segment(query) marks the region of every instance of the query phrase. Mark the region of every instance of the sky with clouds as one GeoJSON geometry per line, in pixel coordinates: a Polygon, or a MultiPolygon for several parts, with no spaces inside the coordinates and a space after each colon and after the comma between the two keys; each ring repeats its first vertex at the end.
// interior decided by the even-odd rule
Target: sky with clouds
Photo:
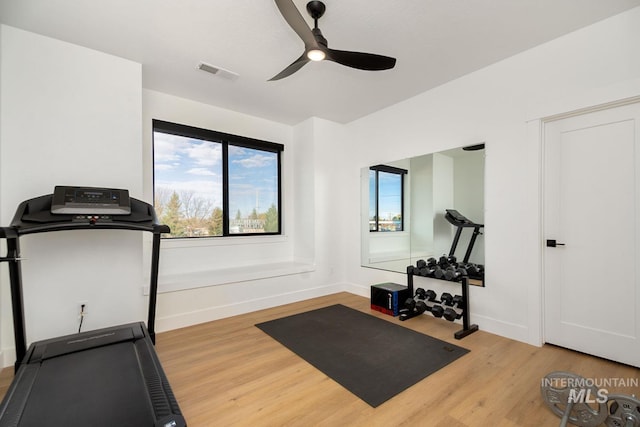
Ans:
{"type": "MultiPolygon", "coordinates": [[[[379,192],[378,196],[379,208],[379,215],[381,220],[393,219],[393,217],[401,214],[402,207],[401,202],[401,188],[402,175],[383,172],[378,172],[378,186],[379,192]]],[[[369,192],[370,190],[369,207],[370,219],[375,216],[375,196],[376,190],[375,171],[370,169],[369,192]]]]}
{"type": "MultiPolygon", "coordinates": [[[[154,188],[180,192],[193,192],[195,196],[209,201],[213,207],[222,207],[222,145],[218,143],[158,132],[154,132],[154,188]]],[[[229,145],[229,195],[230,213],[233,218],[239,209],[244,217],[249,215],[255,207],[259,213],[266,212],[273,203],[277,206],[277,153],[273,153],[229,145]]]]}

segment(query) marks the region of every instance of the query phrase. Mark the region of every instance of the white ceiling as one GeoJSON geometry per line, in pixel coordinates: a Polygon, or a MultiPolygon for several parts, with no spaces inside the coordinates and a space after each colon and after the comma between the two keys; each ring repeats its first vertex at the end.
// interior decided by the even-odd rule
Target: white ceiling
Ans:
{"type": "MultiPolygon", "coordinates": [[[[313,116],[346,123],[567,33],[640,5],[639,0],[324,0],[328,10],[318,23],[331,47],[397,57],[396,68],[387,71],[371,72],[351,69],[332,62],[310,63],[291,76],[275,82],[267,81],[302,54],[303,43],[284,20],[272,0],[0,0],[0,22],[142,63],[143,87],[288,124],[295,124],[313,116]],[[235,81],[195,69],[200,61],[240,74],[235,81]]],[[[294,0],[302,14],[313,25],[305,9],[306,0],[294,0]]]]}

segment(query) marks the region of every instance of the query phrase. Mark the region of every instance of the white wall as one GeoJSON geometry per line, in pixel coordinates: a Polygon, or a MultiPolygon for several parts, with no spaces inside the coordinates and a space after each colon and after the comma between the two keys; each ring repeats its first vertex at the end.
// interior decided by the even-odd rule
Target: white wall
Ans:
{"type": "MultiPolygon", "coordinates": [[[[473,73],[347,125],[350,144],[345,147],[345,155],[355,159],[350,167],[355,170],[368,165],[486,141],[485,222],[486,226],[485,259],[487,267],[486,288],[472,287],[470,296],[472,321],[478,323],[481,329],[535,344],[541,343],[541,222],[540,183],[541,171],[539,125],[535,119],[640,94],[640,7],[611,18],[473,73]]],[[[347,280],[354,284],[353,291],[366,295],[369,284],[379,282],[391,274],[358,267],[359,251],[353,247],[346,256],[347,280]]],[[[343,190],[348,194],[346,211],[358,212],[359,180],[348,180],[343,190]]],[[[437,292],[454,291],[453,286],[420,277],[417,286],[434,288],[437,292]]],[[[359,226],[354,220],[347,229],[347,240],[357,241],[359,226]]],[[[405,276],[398,274],[389,278],[403,284],[405,276]]]]}
{"type": "MultiPolygon", "coordinates": [[[[359,206],[355,212],[347,209],[351,201],[347,199],[350,195],[342,191],[346,181],[354,181],[359,182],[360,169],[354,169],[350,167],[352,159],[345,155],[345,148],[350,142],[346,137],[344,126],[327,120],[312,118],[301,125],[311,122],[314,130],[314,149],[311,164],[301,164],[299,168],[311,167],[314,172],[314,201],[315,223],[314,227],[316,247],[315,265],[323,268],[322,274],[318,279],[327,283],[339,283],[343,285],[346,274],[346,267],[344,259],[346,251],[354,247],[358,247],[359,237],[355,240],[348,239],[344,231],[348,219],[354,216],[358,218],[359,206]]],[[[358,204],[359,197],[353,200],[358,204]]],[[[295,203],[307,203],[303,200],[295,203]]]]}
{"type": "Polygon", "coordinates": [[[434,153],[433,156],[433,209],[431,212],[433,215],[434,239],[433,243],[436,256],[440,254],[448,254],[454,233],[451,225],[445,218],[445,211],[454,205],[454,160],[452,157],[438,153],[434,153]]]}
{"type": "MultiPolygon", "coordinates": [[[[454,158],[454,204],[455,208],[473,222],[483,224],[484,222],[484,150],[469,152],[470,155],[457,157],[454,158]]],[[[469,262],[484,264],[484,234],[479,234],[476,238],[469,262]]],[[[462,232],[456,250],[456,255],[459,260],[463,259],[474,231],[472,228],[465,228],[462,232]]]]}
{"type": "Polygon", "coordinates": [[[411,165],[408,180],[410,183],[411,215],[411,228],[410,251],[416,257],[426,258],[437,254],[434,249],[434,223],[430,215],[434,210],[434,170],[433,166],[434,160],[433,156],[428,155],[411,158],[410,163],[411,165]]]}
{"type": "MultiPolygon", "coordinates": [[[[55,185],[107,186],[129,188],[133,197],[142,197],[141,149],[141,65],[132,62],[2,25],[0,29],[0,198],[0,223],[8,226],[20,201],[52,192],[55,185]]],[[[88,329],[144,318],[146,299],[142,294],[142,272],[139,260],[143,254],[140,233],[74,231],[25,236],[22,240],[23,270],[26,326],[28,341],[71,333],[78,329],[78,301],[88,301],[89,314],[84,323],[88,329]]],[[[0,347],[5,351],[5,363],[12,363],[13,334],[7,275],[2,274],[0,347]]]]}
{"type": "Polygon", "coordinates": [[[239,237],[204,239],[196,242],[183,240],[163,241],[161,252],[157,327],[158,331],[176,328],[331,293],[339,290],[342,276],[338,274],[339,250],[324,248],[336,237],[323,231],[335,220],[326,210],[338,205],[331,200],[338,185],[330,189],[332,168],[337,164],[332,157],[332,147],[342,140],[342,127],[322,120],[312,119],[293,127],[149,90],[143,90],[143,124],[144,128],[143,157],[146,201],[152,200],[152,118],[285,144],[283,159],[283,236],[239,237]],[[288,264],[307,264],[306,273],[282,274],[288,264]],[[173,282],[180,282],[183,289],[171,292],[173,282]],[[273,264],[281,267],[271,277],[273,264]]]}

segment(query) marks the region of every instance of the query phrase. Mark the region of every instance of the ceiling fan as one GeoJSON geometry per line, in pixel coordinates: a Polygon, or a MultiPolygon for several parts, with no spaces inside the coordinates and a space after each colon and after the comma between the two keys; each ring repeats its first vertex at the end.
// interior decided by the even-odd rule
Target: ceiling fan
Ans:
{"type": "Polygon", "coordinates": [[[318,27],[318,19],[323,16],[326,9],[325,4],[321,1],[311,1],[307,3],[306,9],[314,21],[314,28],[310,29],[292,0],[274,0],[277,6],[286,21],[304,42],[305,50],[301,56],[279,73],[268,81],[278,80],[289,76],[297,71],[310,61],[330,60],[349,67],[364,70],[375,71],[392,69],[395,65],[397,59],[375,54],[329,49],[327,41],[318,27]]]}

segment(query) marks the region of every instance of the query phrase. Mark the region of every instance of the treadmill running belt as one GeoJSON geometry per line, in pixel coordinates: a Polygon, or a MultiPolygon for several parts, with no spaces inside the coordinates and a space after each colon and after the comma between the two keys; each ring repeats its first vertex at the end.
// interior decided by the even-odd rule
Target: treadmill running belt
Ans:
{"type": "Polygon", "coordinates": [[[41,366],[22,416],[20,426],[42,426],[49,425],[72,426],[146,426],[154,417],[139,365],[134,343],[126,342],[83,351],[62,357],[45,360],[41,366]],[[95,419],[96,408],[110,408],[109,412],[104,412],[99,419],[95,419]]]}

